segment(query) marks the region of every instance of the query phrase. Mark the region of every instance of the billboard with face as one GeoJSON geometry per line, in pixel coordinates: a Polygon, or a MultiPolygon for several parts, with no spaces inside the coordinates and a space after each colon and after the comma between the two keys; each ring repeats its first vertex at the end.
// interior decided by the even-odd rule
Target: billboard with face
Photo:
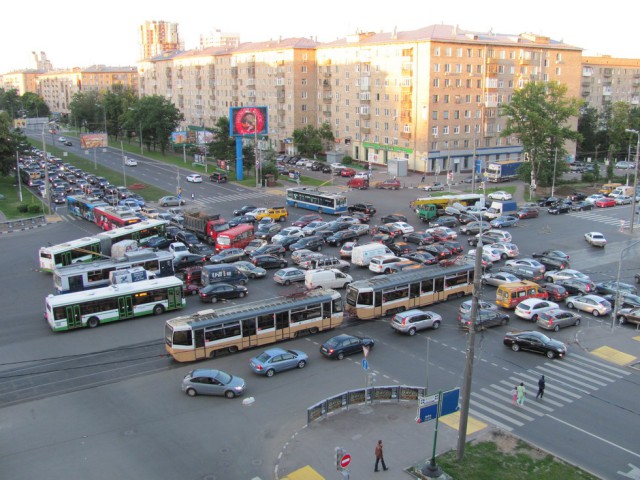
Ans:
{"type": "Polygon", "coordinates": [[[267,107],[232,107],[230,110],[230,136],[243,136],[268,135],[268,111],[267,107]]]}

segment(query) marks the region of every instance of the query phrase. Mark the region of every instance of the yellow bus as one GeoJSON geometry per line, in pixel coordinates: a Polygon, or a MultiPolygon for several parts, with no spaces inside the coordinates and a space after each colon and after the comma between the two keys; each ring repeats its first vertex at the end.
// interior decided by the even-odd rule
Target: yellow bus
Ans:
{"type": "Polygon", "coordinates": [[[459,204],[465,207],[473,206],[478,202],[484,203],[485,199],[484,194],[457,194],[455,195],[446,195],[431,197],[425,197],[419,198],[411,202],[410,206],[415,209],[422,205],[430,204],[434,204],[439,206],[443,209],[449,206],[453,207],[455,204],[459,204]]]}
{"type": "Polygon", "coordinates": [[[445,267],[439,266],[434,266],[375,277],[371,279],[353,282],[347,287],[346,300],[346,309],[348,316],[363,320],[371,319],[460,297],[471,294],[473,289],[474,266],[470,264],[464,264],[445,267]]]}
{"type": "Polygon", "coordinates": [[[215,357],[218,353],[233,353],[246,348],[269,344],[296,337],[301,334],[311,333],[334,328],[342,324],[343,318],[342,296],[337,292],[329,289],[320,289],[284,297],[279,297],[231,307],[205,310],[191,315],[180,316],[167,321],[165,327],[165,340],[167,352],[177,361],[186,362],[215,357]]]}

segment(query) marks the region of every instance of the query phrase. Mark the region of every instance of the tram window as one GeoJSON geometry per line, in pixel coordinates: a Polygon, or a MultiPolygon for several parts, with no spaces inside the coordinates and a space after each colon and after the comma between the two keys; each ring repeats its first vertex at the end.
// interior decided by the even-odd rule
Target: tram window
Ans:
{"type": "Polygon", "coordinates": [[[286,311],[284,312],[280,312],[275,314],[275,318],[276,326],[277,329],[281,329],[288,328],[289,324],[289,313],[290,312],[286,311]]]}
{"type": "Polygon", "coordinates": [[[224,325],[224,338],[234,337],[235,336],[239,336],[240,334],[240,325],[239,321],[234,322],[228,323],[224,325]]]}
{"type": "Polygon", "coordinates": [[[358,299],[358,303],[364,305],[372,305],[373,301],[373,292],[363,292],[359,294],[358,299]]]}
{"type": "Polygon", "coordinates": [[[410,285],[410,296],[411,298],[415,298],[419,296],[420,294],[420,283],[414,283],[410,285]]]}
{"type": "Polygon", "coordinates": [[[258,331],[262,330],[273,329],[274,327],[274,321],[273,314],[268,314],[266,315],[262,315],[258,317],[258,331]]]}
{"type": "Polygon", "coordinates": [[[333,313],[334,313],[342,312],[342,298],[333,300],[332,305],[332,309],[333,313]]]}
{"type": "Polygon", "coordinates": [[[177,331],[173,332],[173,339],[172,343],[175,345],[190,346],[192,343],[192,331],[188,330],[186,331],[177,331]]]}
{"type": "Polygon", "coordinates": [[[256,335],[256,323],[255,318],[250,318],[252,319],[247,319],[242,321],[242,332],[244,337],[256,335]]]}
{"type": "Polygon", "coordinates": [[[428,279],[421,282],[421,293],[426,293],[433,292],[434,290],[434,284],[433,279],[428,279]]]}
{"type": "Polygon", "coordinates": [[[444,279],[443,277],[439,277],[435,279],[435,291],[440,292],[444,290],[444,279]]]}

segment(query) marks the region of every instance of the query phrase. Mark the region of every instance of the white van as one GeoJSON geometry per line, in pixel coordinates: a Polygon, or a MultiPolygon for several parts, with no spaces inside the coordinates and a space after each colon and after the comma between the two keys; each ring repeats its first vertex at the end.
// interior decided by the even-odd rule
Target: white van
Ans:
{"type": "Polygon", "coordinates": [[[374,257],[370,260],[369,269],[375,273],[384,273],[386,274],[391,273],[394,271],[392,267],[397,263],[405,259],[403,259],[392,254],[383,255],[374,257]]]}
{"type": "Polygon", "coordinates": [[[352,248],[351,262],[355,265],[364,267],[369,266],[371,258],[376,256],[392,254],[392,251],[385,245],[381,243],[373,242],[368,244],[358,245],[352,248]]]}
{"type": "Polygon", "coordinates": [[[619,186],[614,189],[609,195],[609,197],[616,198],[622,196],[633,196],[634,194],[634,190],[633,186],[619,186]]]}
{"type": "Polygon", "coordinates": [[[305,272],[305,287],[310,290],[321,288],[330,288],[334,289],[345,288],[354,280],[351,276],[336,269],[318,269],[305,272]]]}

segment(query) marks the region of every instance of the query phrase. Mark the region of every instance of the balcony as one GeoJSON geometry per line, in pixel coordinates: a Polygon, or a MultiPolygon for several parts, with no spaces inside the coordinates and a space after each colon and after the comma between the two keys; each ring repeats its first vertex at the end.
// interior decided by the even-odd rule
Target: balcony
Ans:
{"type": "Polygon", "coordinates": [[[332,115],[332,112],[329,110],[323,110],[323,112],[324,116],[329,117],[333,116],[332,115]]]}
{"type": "Polygon", "coordinates": [[[370,134],[371,132],[371,131],[370,127],[364,127],[364,126],[360,128],[362,134],[370,134]]]}
{"type": "Polygon", "coordinates": [[[401,138],[405,140],[411,140],[412,136],[411,132],[401,132],[400,135],[401,138]]]}
{"type": "Polygon", "coordinates": [[[233,77],[237,77],[238,75],[238,67],[236,66],[232,67],[231,68],[231,74],[233,77]]]}
{"type": "Polygon", "coordinates": [[[280,104],[284,104],[286,100],[286,97],[284,95],[280,96],[281,95],[277,96],[277,102],[280,104]]]}
{"type": "Polygon", "coordinates": [[[370,120],[371,116],[370,113],[361,113],[360,115],[360,119],[363,120],[370,120]]]}
{"type": "Polygon", "coordinates": [[[330,96],[326,96],[322,98],[324,104],[328,104],[332,103],[332,97],[330,96]]]}
{"type": "Polygon", "coordinates": [[[412,121],[412,115],[410,111],[403,111],[405,112],[401,112],[400,118],[402,122],[409,123],[413,122],[412,121]]]}
{"type": "Polygon", "coordinates": [[[583,98],[584,97],[589,97],[590,95],[590,90],[582,90],[581,94],[583,98]]]}
{"type": "Polygon", "coordinates": [[[413,75],[413,70],[411,66],[404,67],[404,65],[401,70],[401,75],[404,77],[412,77],[413,75]]]}

